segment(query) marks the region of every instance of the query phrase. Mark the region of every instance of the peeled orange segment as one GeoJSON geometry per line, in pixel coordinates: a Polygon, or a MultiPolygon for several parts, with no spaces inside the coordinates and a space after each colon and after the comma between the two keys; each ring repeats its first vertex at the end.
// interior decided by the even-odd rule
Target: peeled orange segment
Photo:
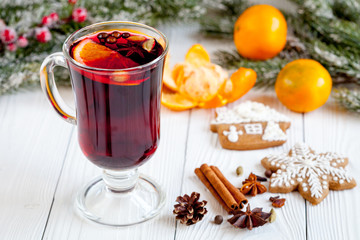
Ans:
{"type": "Polygon", "coordinates": [[[196,102],[204,102],[209,101],[215,97],[223,83],[228,77],[227,72],[223,70],[220,66],[214,64],[208,63],[204,66],[196,67],[194,65],[187,62],[183,62],[185,63],[180,63],[175,66],[173,72],[173,77],[178,88],[178,92],[188,97],[196,102]]]}
{"type": "Polygon", "coordinates": [[[178,88],[175,81],[172,76],[171,70],[169,64],[169,56],[167,56],[165,60],[164,70],[163,77],[163,83],[165,86],[173,91],[177,91],[178,89],[178,88]]]}
{"type": "Polygon", "coordinates": [[[256,81],[257,75],[255,71],[251,69],[242,67],[232,74],[230,78],[226,81],[223,89],[221,95],[228,100],[229,103],[235,101],[247,93],[254,85],[256,81]]]}
{"type": "Polygon", "coordinates": [[[179,111],[187,110],[193,108],[197,106],[197,103],[194,102],[189,99],[178,93],[174,93],[163,91],[161,97],[161,101],[163,105],[172,110],[179,111]]]}
{"type": "Polygon", "coordinates": [[[178,86],[181,86],[183,81],[185,72],[184,73],[184,68],[185,64],[181,63],[179,63],[174,66],[174,67],[171,74],[172,78],[177,86],[178,89],[178,86]]]}
{"type": "Polygon", "coordinates": [[[201,44],[195,44],[189,49],[185,57],[185,61],[190,63],[194,65],[195,66],[203,66],[210,62],[210,57],[208,53],[205,49],[201,44]]]}
{"type": "Polygon", "coordinates": [[[107,47],[97,43],[89,39],[85,39],[80,42],[73,50],[73,58],[78,62],[85,65],[90,67],[110,69],[122,69],[138,66],[140,65],[129,58],[123,56],[117,52],[107,47]]]}
{"type": "Polygon", "coordinates": [[[164,71],[163,79],[163,83],[166,84],[164,85],[173,91],[177,91],[177,86],[174,80],[171,76],[171,73],[164,71]]]}

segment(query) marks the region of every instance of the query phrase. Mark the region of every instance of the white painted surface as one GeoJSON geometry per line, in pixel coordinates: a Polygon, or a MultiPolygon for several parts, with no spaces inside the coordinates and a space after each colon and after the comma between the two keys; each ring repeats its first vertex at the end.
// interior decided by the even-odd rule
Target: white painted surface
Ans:
{"type": "MultiPolygon", "coordinates": [[[[221,214],[227,219],[226,213],[192,172],[203,163],[217,165],[235,186],[240,187],[243,180],[251,171],[262,175],[264,170],[260,163],[261,158],[270,153],[277,153],[288,150],[295,142],[304,140],[318,151],[337,151],[349,157],[350,161],[349,168],[360,184],[360,117],[343,111],[332,101],[314,112],[303,115],[291,112],[281,105],[272,91],[260,91],[252,90],[243,98],[238,101],[251,100],[262,102],[289,116],[292,124],[288,132],[289,140],[284,146],[269,149],[250,151],[233,151],[222,149],[215,134],[209,130],[210,121],[213,117],[214,110],[197,109],[183,112],[173,112],[163,107],[161,115],[161,140],[159,148],[153,158],[139,169],[158,181],[167,193],[166,205],[159,216],[152,220],[143,224],[126,228],[112,228],[96,225],[77,216],[73,209],[73,201],[76,193],[83,186],[101,172],[84,157],[78,145],[76,128],[58,118],[39,89],[34,91],[24,91],[0,97],[0,239],[177,239],[317,239],[358,239],[360,235],[357,216],[360,212],[358,201],[360,194],[359,186],[351,190],[335,192],[331,191],[328,197],[320,204],[316,206],[306,203],[298,193],[282,194],[287,200],[284,207],[277,210],[277,221],[251,231],[236,229],[226,222],[219,226],[212,223],[215,215],[221,214]],[[208,213],[203,220],[194,226],[188,227],[175,222],[172,212],[176,197],[194,191],[201,192],[201,199],[208,200],[208,213]],[[240,165],[244,167],[244,176],[237,177],[234,170],[240,165]]],[[[215,51],[221,48],[232,48],[230,41],[202,39],[194,27],[168,27],[163,30],[170,39],[172,64],[182,61],[187,50],[193,43],[201,42],[214,55],[215,51]]],[[[248,199],[252,207],[263,207],[267,212],[272,208],[268,198],[276,194],[265,193],[248,199]]],[[[67,102],[72,102],[72,93],[70,89],[62,91],[67,102]]]]}

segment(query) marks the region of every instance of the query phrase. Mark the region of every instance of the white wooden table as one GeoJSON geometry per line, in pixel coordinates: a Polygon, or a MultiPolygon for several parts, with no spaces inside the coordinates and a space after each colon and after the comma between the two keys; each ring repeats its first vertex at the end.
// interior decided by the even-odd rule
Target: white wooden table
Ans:
{"type": "MultiPolygon", "coordinates": [[[[219,144],[217,135],[209,131],[209,124],[214,114],[214,110],[195,109],[183,112],[173,112],[163,107],[161,114],[161,140],[159,148],[153,158],[139,169],[158,181],[166,191],[167,196],[166,205],[159,216],[152,220],[136,226],[124,228],[113,228],[97,225],[81,218],[74,213],[73,206],[74,198],[78,190],[96,176],[100,174],[100,170],[90,163],[83,155],[78,145],[76,127],[71,125],[60,119],[52,109],[39,88],[34,91],[24,90],[11,95],[0,96],[0,239],[179,239],[331,239],[359,239],[360,187],[350,190],[337,192],[331,191],[327,198],[319,205],[313,206],[304,200],[297,192],[281,195],[288,200],[283,208],[276,210],[277,218],[275,222],[250,231],[236,229],[225,221],[222,225],[216,225],[212,222],[215,215],[221,214],[227,219],[227,214],[192,172],[203,163],[217,165],[234,185],[238,186],[251,171],[263,176],[264,170],[260,163],[261,158],[270,153],[278,153],[288,150],[295,142],[304,141],[318,151],[335,151],[350,157],[349,169],[360,184],[360,116],[347,113],[330,100],[321,108],[313,112],[305,114],[293,113],[280,104],[272,91],[265,92],[252,90],[238,102],[248,99],[265,103],[290,117],[292,125],[288,132],[289,141],[281,147],[251,151],[232,151],[223,149],[219,144]],[[201,192],[201,199],[208,200],[208,213],[203,220],[195,225],[188,227],[176,222],[172,212],[176,197],[194,191],[201,192]],[[237,177],[234,170],[240,165],[244,167],[244,176],[237,177]]],[[[162,29],[170,39],[172,63],[182,61],[187,50],[193,43],[202,43],[212,54],[220,48],[232,48],[231,41],[210,40],[201,38],[194,27],[173,26],[162,29]]],[[[252,207],[262,207],[268,212],[271,208],[268,198],[274,194],[266,193],[249,199],[252,207]]],[[[72,93],[70,89],[65,89],[62,94],[68,102],[72,102],[72,93]]]]}

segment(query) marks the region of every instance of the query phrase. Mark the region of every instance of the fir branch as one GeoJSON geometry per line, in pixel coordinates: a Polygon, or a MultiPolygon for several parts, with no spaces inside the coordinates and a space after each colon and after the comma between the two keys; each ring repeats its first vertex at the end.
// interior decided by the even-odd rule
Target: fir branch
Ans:
{"type": "Polygon", "coordinates": [[[142,22],[151,25],[157,25],[160,23],[179,21],[187,21],[198,18],[202,15],[204,10],[200,6],[203,0],[154,0],[150,1],[146,0],[128,0],[116,1],[108,0],[102,1],[100,5],[98,0],[87,0],[83,1],[83,5],[92,15],[94,21],[120,20],[118,19],[142,22]]]}
{"type": "Polygon", "coordinates": [[[244,58],[238,54],[236,50],[231,51],[233,52],[223,51],[219,51],[216,53],[217,57],[217,63],[225,67],[229,68],[236,69],[240,67],[250,68],[254,70],[257,74],[257,78],[256,85],[258,87],[263,87],[267,88],[273,86],[275,82],[277,75],[282,68],[286,65],[287,61],[277,57],[273,59],[265,61],[254,61],[244,58]]]}
{"type": "MultiPolygon", "coordinates": [[[[285,65],[285,63],[300,58],[312,58],[318,61],[327,68],[332,76],[334,83],[355,83],[360,84],[360,50],[355,46],[360,45],[360,31],[355,23],[340,19],[334,16],[332,3],[328,0],[291,0],[300,5],[297,15],[289,14],[285,14],[288,22],[296,37],[288,37],[288,43],[286,48],[276,57],[265,62],[256,62],[242,58],[236,51],[231,52],[227,52],[222,51],[218,56],[218,62],[223,66],[233,68],[241,66],[251,67],[259,73],[260,79],[259,86],[271,86],[274,81],[274,77],[279,70],[279,67],[285,65]],[[300,53],[290,46],[295,41],[297,46],[303,48],[302,53],[300,53]],[[266,70],[270,74],[265,74],[266,70]],[[265,81],[269,81],[267,85],[265,81]]],[[[231,17],[223,18],[219,16],[213,20],[217,25],[213,26],[214,29],[221,28],[219,19],[225,19],[233,22],[224,25],[233,25],[235,14],[231,17]]],[[[360,0],[349,0],[353,3],[348,3],[349,6],[357,6],[355,2],[360,0]]],[[[218,35],[227,34],[231,30],[222,31],[218,31],[218,35]]],[[[203,31],[209,31],[208,25],[203,25],[203,31]]],[[[225,9],[220,13],[225,14],[225,9]]],[[[225,2],[235,0],[225,0],[225,2]]]]}
{"type": "MultiPolygon", "coordinates": [[[[306,30],[299,30],[300,26],[304,27],[313,34],[315,33],[316,37],[320,40],[327,43],[341,45],[344,47],[353,47],[360,50],[360,30],[357,22],[351,21],[346,15],[349,7],[353,6],[355,11],[360,8],[359,0],[342,1],[338,0],[333,1],[327,0],[303,0],[302,4],[298,4],[298,15],[294,16],[289,16],[290,20],[294,25],[297,32],[302,32],[302,36],[306,30]],[[347,8],[343,5],[349,6],[347,8]]],[[[353,18],[356,19],[360,18],[358,11],[353,18]]],[[[291,0],[296,3],[299,3],[299,0],[291,0]]]]}
{"type": "Polygon", "coordinates": [[[338,83],[346,81],[349,83],[351,82],[360,84],[360,51],[350,50],[346,49],[330,44],[326,44],[320,41],[316,40],[308,44],[308,49],[312,58],[317,59],[321,64],[325,66],[331,74],[333,78],[334,82],[338,83]],[[348,78],[345,80],[344,77],[348,78]]]}
{"type": "Polygon", "coordinates": [[[360,113],[360,91],[358,90],[350,90],[346,88],[340,88],[334,90],[334,94],[333,94],[338,103],[349,111],[360,113]]]}
{"type": "Polygon", "coordinates": [[[321,36],[324,42],[340,44],[344,46],[353,47],[360,50],[360,31],[359,27],[357,23],[351,22],[344,20],[339,19],[335,20],[330,20],[326,18],[315,18],[308,14],[304,17],[307,24],[317,31],[321,36]]]}
{"type": "Polygon", "coordinates": [[[207,36],[216,37],[232,38],[233,32],[233,28],[238,16],[249,6],[248,2],[243,0],[223,0],[219,1],[215,1],[205,5],[206,9],[206,13],[200,20],[201,28],[201,32],[207,36]]]}
{"type": "Polygon", "coordinates": [[[359,16],[360,8],[360,0],[345,0],[347,1],[341,0],[334,0],[333,8],[333,12],[338,18],[354,22],[360,23],[360,14],[359,16]]]}
{"type": "Polygon", "coordinates": [[[281,69],[289,62],[296,59],[309,57],[307,53],[304,45],[298,39],[293,37],[289,37],[286,45],[283,51],[277,56],[271,59],[264,61],[256,61],[244,58],[236,50],[230,51],[218,51],[216,55],[217,57],[217,63],[226,68],[236,69],[240,67],[244,67],[253,69],[257,74],[257,78],[256,87],[262,88],[263,87],[268,88],[273,86],[275,82],[277,76],[281,69]]]}
{"type": "MultiPolygon", "coordinates": [[[[76,5],[84,7],[88,10],[89,20],[82,23],[77,23],[71,20],[70,16],[73,10],[74,6],[68,3],[68,0],[36,0],[19,4],[18,1],[4,0],[0,3],[0,19],[5,21],[7,25],[13,27],[19,36],[26,33],[31,29],[40,25],[42,18],[52,12],[57,12],[62,20],[57,25],[50,28],[52,36],[52,41],[45,43],[39,43],[33,38],[29,38],[29,45],[24,48],[19,48],[14,52],[7,52],[4,45],[0,40],[0,95],[13,90],[39,83],[39,71],[40,65],[44,58],[51,53],[61,51],[61,46],[68,35],[81,28],[94,22],[110,20],[124,20],[141,22],[152,25],[156,25],[160,23],[172,21],[186,21],[199,18],[205,12],[201,6],[202,0],[155,0],[151,1],[143,0],[123,0],[119,1],[107,0],[102,1],[100,5],[98,0],[78,1],[76,5]]],[[[67,74],[57,74],[61,77],[57,80],[59,84],[69,84],[69,79],[67,74]]]]}

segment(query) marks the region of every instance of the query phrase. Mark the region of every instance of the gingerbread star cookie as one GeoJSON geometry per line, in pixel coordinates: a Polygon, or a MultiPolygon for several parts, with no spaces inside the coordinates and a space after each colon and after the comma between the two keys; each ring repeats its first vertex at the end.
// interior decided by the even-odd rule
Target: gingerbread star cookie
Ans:
{"type": "Polygon", "coordinates": [[[348,159],[336,153],[317,153],[304,143],[297,143],[292,148],[289,153],[285,153],[277,155],[270,155],[261,160],[262,165],[267,169],[269,169],[274,172],[271,176],[269,186],[269,191],[272,192],[287,193],[296,190],[298,190],[303,197],[314,205],[320,203],[328,194],[330,190],[341,190],[353,188],[357,185],[355,181],[344,168],[348,163],[348,159]]]}
{"type": "Polygon", "coordinates": [[[216,117],[211,123],[211,130],[218,133],[220,143],[223,148],[237,150],[244,150],[261,149],[281,145],[286,142],[287,138],[286,131],[290,126],[290,120],[286,116],[261,103],[248,101],[238,105],[231,109],[224,107],[216,109],[216,117]]]}

